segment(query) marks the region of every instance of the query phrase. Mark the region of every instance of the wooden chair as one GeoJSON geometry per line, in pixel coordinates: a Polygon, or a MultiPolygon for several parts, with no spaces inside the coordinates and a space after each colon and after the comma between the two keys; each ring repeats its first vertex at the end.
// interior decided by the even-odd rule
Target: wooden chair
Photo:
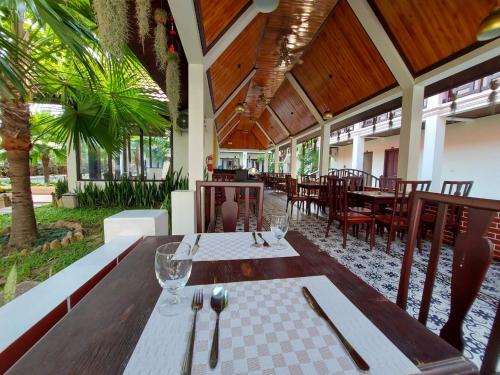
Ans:
{"type": "Polygon", "coordinates": [[[287,194],[286,213],[288,209],[288,204],[291,203],[291,210],[290,215],[293,216],[293,205],[297,202],[299,202],[299,209],[304,203],[307,204],[309,203],[309,197],[299,194],[297,187],[297,179],[289,177],[286,180],[286,186],[287,184],[286,190],[287,194]]]}
{"type": "Polygon", "coordinates": [[[214,232],[216,225],[216,189],[223,189],[224,193],[225,201],[221,204],[220,209],[223,227],[224,232],[235,232],[239,216],[239,202],[237,202],[237,191],[241,189],[244,190],[244,230],[249,232],[250,203],[252,195],[249,191],[256,190],[256,201],[257,231],[262,230],[263,201],[264,185],[262,182],[224,182],[202,181],[196,181],[196,199],[197,221],[197,232],[214,232]],[[202,197],[205,197],[205,205],[202,204],[202,197]]]}
{"type": "MultiPolygon", "coordinates": [[[[441,193],[454,196],[468,196],[473,185],[473,181],[444,181],[442,186],[441,193]]],[[[460,230],[460,226],[463,213],[463,207],[457,206],[449,206],[448,208],[446,224],[446,230],[450,231],[453,236],[453,240],[455,240],[460,230]]],[[[422,236],[424,237],[428,230],[433,230],[436,219],[436,206],[431,203],[427,203],[421,216],[421,222],[422,236]]]]}
{"type": "Polygon", "coordinates": [[[366,240],[368,243],[368,238],[370,234],[370,251],[373,247],[374,241],[374,220],[372,217],[362,214],[350,211],[348,205],[348,189],[349,183],[348,179],[330,178],[327,181],[327,189],[329,200],[329,217],[325,237],[328,237],[330,226],[334,220],[338,220],[343,229],[343,247],[345,250],[347,239],[347,233],[350,225],[354,225],[352,233],[357,235],[357,228],[362,224],[366,224],[366,240]]]}
{"type": "Polygon", "coordinates": [[[380,176],[379,179],[379,189],[382,191],[393,192],[395,189],[397,181],[401,180],[401,178],[395,177],[380,176]]]}
{"type": "MultiPolygon", "coordinates": [[[[422,324],[426,324],[430,307],[435,278],[437,273],[439,258],[443,240],[448,206],[460,206],[468,211],[468,221],[466,231],[457,236],[453,252],[453,261],[451,275],[451,289],[450,314],[448,320],[441,330],[440,337],[459,350],[463,351],[462,326],[466,315],[478,294],[493,257],[493,248],[491,242],[487,237],[487,232],[493,218],[500,210],[500,201],[424,192],[414,192],[412,199],[411,210],[409,223],[408,238],[404,255],[397,297],[397,303],[401,308],[406,309],[408,297],[408,291],[415,246],[419,232],[420,219],[425,203],[431,202],[437,205],[436,223],[431,248],[418,319],[422,324]]],[[[500,351],[500,319],[497,305],[497,312],[481,369],[481,374],[493,374],[500,351]]]]}
{"type": "Polygon", "coordinates": [[[390,213],[374,215],[377,224],[389,229],[388,232],[388,238],[386,252],[389,253],[391,249],[391,244],[394,239],[396,232],[402,233],[407,232],[408,226],[408,214],[411,209],[411,201],[409,198],[410,193],[421,191],[427,192],[430,187],[431,181],[417,181],[397,180],[394,195],[393,205],[390,213]]]}
{"type": "Polygon", "coordinates": [[[320,208],[323,213],[327,212],[326,211],[326,206],[328,205],[328,201],[327,180],[330,178],[335,178],[332,176],[329,175],[325,176],[320,176],[319,180],[319,184],[318,195],[315,201],[316,205],[316,217],[319,217],[319,212],[320,208]]]}

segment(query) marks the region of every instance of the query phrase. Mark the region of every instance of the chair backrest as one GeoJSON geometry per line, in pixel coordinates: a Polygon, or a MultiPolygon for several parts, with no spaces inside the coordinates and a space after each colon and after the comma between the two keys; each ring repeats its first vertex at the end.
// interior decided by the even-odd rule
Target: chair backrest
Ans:
{"type": "Polygon", "coordinates": [[[397,177],[392,177],[380,176],[379,179],[379,187],[381,191],[395,192],[396,182],[401,179],[397,177]]]}
{"type": "Polygon", "coordinates": [[[346,187],[348,191],[363,191],[364,189],[364,180],[363,176],[351,176],[343,178],[344,179],[346,183],[346,187]]]}
{"type": "Polygon", "coordinates": [[[249,232],[250,202],[253,198],[256,204],[257,226],[258,231],[262,230],[263,202],[264,186],[263,182],[225,182],[203,181],[196,181],[196,199],[197,221],[197,232],[201,233],[206,231],[211,232],[215,231],[216,217],[216,189],[223,189],[225,198],[224,202],[221,205],[221,213],[223,228],[224,232],[230,232],[235,231],[239,216],[239,196],[244,202],[244,230],[249,232]],[[251,189],[255,191],[255,194],[251,193],[251,189]],[[203,204],[203,196],[205,199],[205,204],[203,204]],[[244,192],[240,195],[238,191],[244,192]]]}
{"type": "Polygon", "coordinates": [[[327,185],[329,212],[330,217],[339,216],[345,216],[347,213],[347,198],[348,184],[347,179],[341,178],[331,177],[327,179],[327,185]]]}
{"type": "Polygon", "coordinates": [[[392,213],[392,221],[397,223],[401,223],[405,219],[407,219],[411,208],[412,201],[409,200],[410,194],[418,191],[422,191],[426,192],[430,189],[431,181],[429,180],[400,180],[396,180],[396,184],[394,192],[394,197],[392,213]]]}
{"type": "Polygon", "coordinates": [[[474,181],[444,181],[441,190],[441,194],[445,194],[457,196],[461,196],[468,197],[474,181]]]}
{"type": "MultiPolygon", "coordinates": [[[[464,207],[468,212],[467,228],[465,232],[458,234],[453,251],[453,261],[451,275],[451,289],[450,314],[448,320],[441,330],[440,336],[459,350],[463,350],[462,325],[465,317],[479,292],[480,288],[493,257],[493,247],[486,235],[491,222],[496,213],[500,212],[500,201],[494,200],[447,195],[425,192],[415,192],[412,197],[412,209],[409,223],[408,238],[404,255],[397,297],[397,303],[401,308],[406,309],[408,297],[408,291],[414,252],[416,245],[422,211],[425,203],[430,202],[437,205],[437,214],[427,270],[419,313],[419,321],[425,325],[427,321],[432,295],[446,223],[447,207],[451,205],[464,207]]],[[[500,344],[499,334],[493,331],[487,346],[488,355],[483,363],[482,368],[495,368],[500,344]],[[491,342],[493,335],[495,339],[491,342]]],[[[498,314],[494,326],[499,326],[498,314]]]]}
{"type": "Polygon", "coordinates": [[[289,177],[287,177],[286,180],[286,189],[287,197],[290,197],[297,194],[297,179],[289,177]]]}

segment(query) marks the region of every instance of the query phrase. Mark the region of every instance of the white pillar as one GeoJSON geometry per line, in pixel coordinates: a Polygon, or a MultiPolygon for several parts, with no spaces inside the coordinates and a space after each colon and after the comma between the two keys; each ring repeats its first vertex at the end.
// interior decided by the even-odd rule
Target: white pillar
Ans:
{"type": "Polygon", "coordinates": [[[439,116],[431,116],[425,120],[424,146],[423,150],[421,172],[421,178],[425,180],[432,180],[431,191],[440,193],[442,181],[442,175],[441,175],[444,150],[445,132],[446,122],[444,118],[439,116]]]}
{"type": "Polygon", "coordinates": [[[321,129],[320,148],[320,160],[319,165],[320,175],[327,175],[330,167],[330,138],[331,124],[323,124],[321,129]]]}
{"type": "Polygon", "coordinates": [[[279,149],[276,145],[274,152],[274,173],[279,173],[279,149]]]}
{"type": "Polygon", "coordinates": [[[364,153],[365,145],[365,138],[358,135],[353,136],[352,158],[352,169],[363,170],[364,153]]]}
{"type": "Polygon", "coordinates": [[[189,190],[196,190],[196,180],[203,180],[204,156],[204,68],[202,64],[188,64],[188,114],[189,118],[188,145],[189,154],[188,159],[189,185],[189,190]]]}
{"type": "Polygon", "coordinates": [[[67,176],[68,186],[69,192],[74,192],[77,187],[77,178],[78,174],[77,169],[77,158],[76,151],[72,144],[68,142],[67,147],[67,176]]]}
{"type": "Polygon", "coordinates": [[[266,150],[264,154],[264,161],[263,170],[266,174],[268,172],[269,160],[269,152],[266,150]]]}
{"type": "MultiPolygon", "coordinates": [[[[214,164],[215,160],[214,149],[214,118],[206,118],[204,124],[205,124],[204,129],[204,157],[205,161],[210,154],[212,157],[212,163],[214,164]]],[[[211,180],[212,172],[208,172],[209,178],[207,179],[211,180]]],[[[215,164],[213,168],[216,168],[215,164]]]]}
{"type": "Polygon", "coordinates": [[[400,132],[400,140],[398,160],[398,177],[409,180],[413,180],[418,178],[419,159],[420,150],[421,133],[424,93],[424,87],[416,85],[403,90],[401,127],[400,132]]]}
{"type": "Polygon", "coordinates": [[[248,152],[244,151],[242,153],[242,161],[241,166],[242,164],[242,169],[247,169],[248,167],[248,152]]]}
{"type": "Polygon", "coordinates": [[[295,137],[291,137],[290,154],[290,173],[292,178],[297,178],[297,140],[295,137]]]}

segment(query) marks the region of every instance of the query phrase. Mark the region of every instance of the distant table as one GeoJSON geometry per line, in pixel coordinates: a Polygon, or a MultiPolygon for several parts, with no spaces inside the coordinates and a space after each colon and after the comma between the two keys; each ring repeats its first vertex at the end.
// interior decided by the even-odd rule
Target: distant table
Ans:
{"type": "Polygon", "coordinates": [[[378,212],[381,205],[391,205],[394,201],[394,193],[378,191],[353,191],[348,193],[352,197],[359,201],[363,206],[366,202],[370,204],[372,208],[372,215],[374,215],[378,212]]]}

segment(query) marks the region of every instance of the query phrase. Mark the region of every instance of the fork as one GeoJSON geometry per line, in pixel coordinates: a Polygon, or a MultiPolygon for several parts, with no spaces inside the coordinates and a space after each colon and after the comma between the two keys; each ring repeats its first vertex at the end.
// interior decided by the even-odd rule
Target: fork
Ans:
{"type": "Polygon", "coordinates": [[[195,338],[195,334],[197,315],[198,311],[203,308],[203,290],[200,288],[195,291],[193,295],[192,305],[191,306],[194,313],[193,321],[192,326],[190,337],[188,344],[188,348],[184,358],[181,374],[183,375],[187,375],[191,374],[191,370],[192,364],[193,354],[195,338]]]}

